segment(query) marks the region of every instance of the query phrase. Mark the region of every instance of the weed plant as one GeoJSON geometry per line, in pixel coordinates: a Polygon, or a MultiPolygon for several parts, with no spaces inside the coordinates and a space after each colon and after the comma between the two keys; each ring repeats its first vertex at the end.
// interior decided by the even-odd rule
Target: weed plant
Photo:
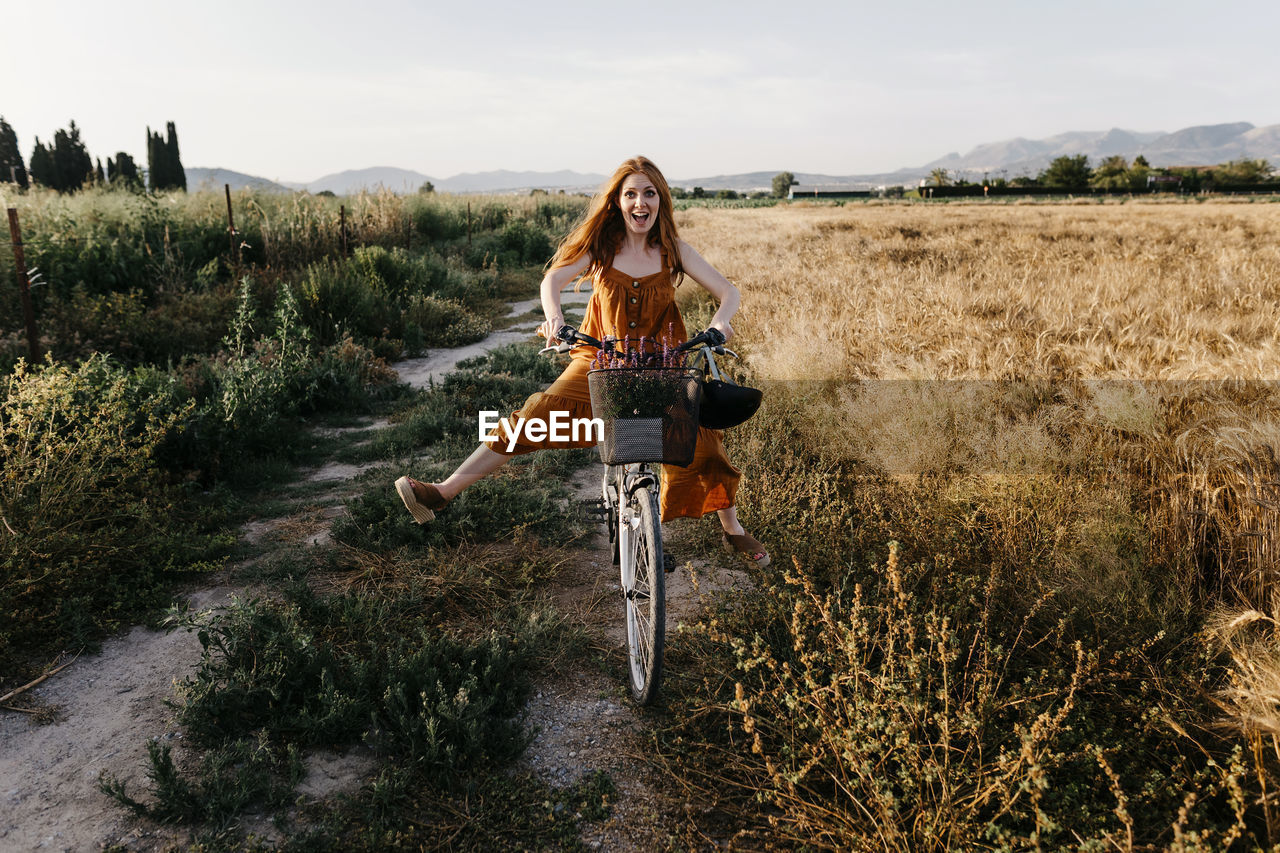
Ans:
{"type": "MultiPolygon", "coordinates": [[[[940,472],[951,464],[920,426],[910,434],[930,465],[914,473],[879,470],[813,442],[783,444],[782,435],[795,435],[821,399],[822,388],[790,396],[771,388],[772,419],[753,420],[733,434],[731,453],[753,473],[738,499],[753,512],[745,522],[793,566],[757,572],[757,591],[727,603],[676,645],[692,674],[671,683],[676,722],[657,741],[662,761],[743,829],[745,846],[786,842],[816,849],[1144,849],[1224,849],[1239,838],[1265,841],[1269,831],[1263,792],[1275,786],[1276,757],[1240,743],[1215,724],[1219,711],[1203,686],[1225,683],[1230,670],[1202,629],[1205,611],[1186,608],[1188,589],[1177,575],[1151,575],[1140,546],[1141,520],[1116,511],[1133,503],[1105,468],[1059,469],[1057,477],[973,475],[940,472]]],[[[953,457],[973,452],[980,436],[961,429],[949,434],[953,457]]],[[[1006,387],[998,392],[1023,400],[1029,396],[1006,387]]]]}
{"type": "Polygon", "coordinates": [[[78,648],[163,601],[163,591],[172,576],[215,568],[226,551],[225,537],[211,536],[211,524],[222,515],[200,498],[195,484],[209,485],[269,454],[290,452],[290,423],[328,406],[367,407],[377,386],[386,387],[393,377],[386,365],[349,341],[315,352],[287,285],[280,288],[276,310],[262,333],[256,333],[252,286],[246,278],[222,357],[192,365],[182,374],[146,367],[128,369],[98,354],[74,368],[49,360],[37,369],[21,362],[7,378],[0,413],[0,518],[0,612],[5,616],[0,635],[0,654],[6,673],[17,671],[17,655],[46,654],[66,644],[78,648]]]}
{"type": "Polygon", "coordinates": [[[103,632],[159,603],[158,591],[166,574],[208,570],[223,548],[199,530],[191,514],[181,510],[182,496],[157,474],[156,456],[194,411],[191,403],[174,405],[163,391],[100,356],[73,368],[49,363],[37,370],[22,364],[7,378],[0,413],[0,591],[0,663],[7,674],[17,668],[18,653],[46,653],[64,643],[74,648],[89,645],[103,632]]]}
{"type": "MultiPolygon", "coordinates": [[[[539,783],[513,784],[502,768],[523,750],[528,736],[518,721],[532,673],[582,653],[584,637],[545,606],[539,592],[560,568],[557,546],[581,533],[563,505],[563,475],[548,478],[541,462],[512,465],[503,476],[475,485],[427,527],[413,525],[382,468],[366,474],[367,489],[349,502],[350,517],[334,525],[335,550],[282,556],[260,574],[284,583],[279,597],[238,601],[226,611],[174,617],[177,624],[196,633],[204,651],[198,672],[178,686],[177,718],[198,755],[182,762],[157,746],[150,751],[150,795],[139,800],[117,780],[102,779],[103,789],[142,816],[192,825],[213,849],[242,849],[250,844],[233,827],[236,817],[251,808],[274,811],[290,836],[285,849],[415,849],[427,842],[419,831],[426,814],[450,829],[453,849],[486,849],[494,838],[515,836],[549,849],[578,849],[578,824],[604,815],[614,794],[609,778],[600,774],[562,791],[539,783]],[[373,749],[381,768],[361,790],[325,807],[287,814],[285,807],[309,748],[350,748],[361,743],[373,749]]],[[[474,359],[411,409],[434,407],[475,427],[474,402],[482,397],[509,406],[556,370],[523,345],[474,359]]],[[[442,465],[471,449],[475,436],[436,442],[442,465]]]]}

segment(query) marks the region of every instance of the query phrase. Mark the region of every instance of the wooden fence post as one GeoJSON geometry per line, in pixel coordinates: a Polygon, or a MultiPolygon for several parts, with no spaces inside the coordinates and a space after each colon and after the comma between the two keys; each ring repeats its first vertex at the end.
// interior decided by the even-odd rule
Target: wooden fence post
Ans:
{"type": "Polygon", "coordinates": [[[30,292],[30,282],[25,262],[23,243],[21,238],[17,208],[10,207],[7,211],[16,271],[21,294],[21,299],[28,344],[29,359],[33,364],[38,362],[40,357],[39,339],[30,292]]]}
{"type": "Polygon", "coordinates": [[[240,277],[240,258],[239,243],[234,223],[229,183],[224,185],[226,200],[228,224],[229,240],[233,266],[233,278],[238,281],[240,277]]]}

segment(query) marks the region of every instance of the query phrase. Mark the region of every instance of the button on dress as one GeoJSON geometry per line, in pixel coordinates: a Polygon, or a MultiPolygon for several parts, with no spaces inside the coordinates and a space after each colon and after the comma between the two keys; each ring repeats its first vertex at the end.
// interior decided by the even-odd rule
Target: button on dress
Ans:
{"type": "MultiPolygon", "coordinates": [[[[599,340],[610,334],[622,339],[629,336],[634,343],[641,336],[676,345],[688,337],[675,300],[675,288],[668,268],[644,277],[630,276],[611,267],[596,278],[580,331],[599,340]]],[[[722,431],[699,428],[694,460],[685,468],[663,464],[660,504],[662,521],[680,517],[700,517],[706,513],[734,506],[740,471],[729,462],[723,444],[722,431]]],[[[567,412],[570,418],[592,418],[587,376],[597,351],[594,347],[581,346],[572,350],[570,364],[548,389],[531,395],[512,417],[549,421],[552,411],[567,412]]],[[[500,428],[500,440],[490,445],[491,449],[504,455],[517,455],[547,448],[595,447],[595,441],[530,441],[523,435],[509,454],[507,450],[507,434],[500,428]]]]}

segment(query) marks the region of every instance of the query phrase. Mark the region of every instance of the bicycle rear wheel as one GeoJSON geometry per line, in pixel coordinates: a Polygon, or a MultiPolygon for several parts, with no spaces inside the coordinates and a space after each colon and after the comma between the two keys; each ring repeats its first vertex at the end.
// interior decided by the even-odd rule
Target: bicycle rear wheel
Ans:
{"type": "Polygon", "coordinates": [[[656,495],[650,486],[639,486],[629,496],[629,520],[625,522],[629,535],[620,537],[623,591],[625,600],[629,672],[631,689],[634,700],[641,705],[649,704],[657,695],[661,679],[665,636],[665,595],[661,530],[656,495]]]}

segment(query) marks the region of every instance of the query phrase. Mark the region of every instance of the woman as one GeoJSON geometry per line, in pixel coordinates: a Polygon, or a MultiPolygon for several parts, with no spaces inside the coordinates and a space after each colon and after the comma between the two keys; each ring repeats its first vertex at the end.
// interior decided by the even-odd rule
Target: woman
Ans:
{"type": "MultiPolygon", "coordinates": [[[[600,340],[608,335],[676,344],[688,338],[675,301],[675,287],[686,274],[720,301],[709,327],[718,329],[727,339],[733,334],[730,322],[739,307],[739,291],[676,234],[669,187],[658,168],[645,157],[636,157],[623,163],[593,199],[583,219],[560,244],[541,283],[541,303],[546,318],[538,333],[550,340],[565,323],[560,300],[561,291],[578,278],[591,280],[594,287],[580,331],[600,340]]],[[[721,432],[700,428],[695,458],[687,468],[664,465],[660,500],[662,521],[717,512],[724,534],[724,545],[756,565],[767,566],[770,558],[761,544],[745,533],[737,518],[734,500],[740,473],[726,458],[721,432]]],[[[431,485],[404,476],[395,482],[400,496],[419,524],[428,521],[463,489],[499,468],[513,455],[551,447],[590,447],[593,442],[531,441],[521,435],[509,450],[509,435],[491,444],[483,444],[444,482],[431,485]]],[[[570,365],[546,391],[532,395],[515,416],[549,421],[551,412],[567,412],[570,418],[592,417],[587,378],[596,350],[582,345],[572,351],[570,365]]]]}

